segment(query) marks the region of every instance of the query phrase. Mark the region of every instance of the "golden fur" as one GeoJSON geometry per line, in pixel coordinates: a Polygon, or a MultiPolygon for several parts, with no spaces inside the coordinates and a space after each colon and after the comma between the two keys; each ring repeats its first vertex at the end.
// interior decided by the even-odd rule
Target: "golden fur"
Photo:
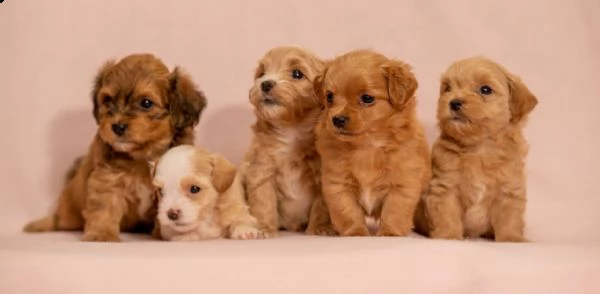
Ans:
{"type": "Polygon", "coordinates": [[[235,239],[252,239],[262,237],[262,233],[258,230],[256,219],[250,215],[239,176],[236,176],[236,169],[234,165],[218,154],[213,154],[201,148],[190,145],[181,145],[170,149],[164,154],[154,166],[153,170],[153,184],[157,188],[158,204],[158,224],[155,228],[154,235],[166,240],[179,241],[190,241],[223,237],[235,239]]]}
{"type": "Polygon", "coordinates": [[[524,241],[524,215],[526,204],[525,158],[528,151],[528,145],[522,133],[527,116],[536,107],[537,99],[518,77],[510,73],[502,66],[488,59],[477,57],[458,61],[451,65],[442,77],[437,117],[441,133],[432,150],[433,176],[428,193],[424,197],[418,216],[419,230],[433,238],[458,239],[465,237],[487,237],[500,241],[524,241]],[[450,102],[460,100],[461,106],[453,111],[450,102]]]}
{"type": "MultiPolygon", "coordinates": [[[[280,228],[291,231],[302,231],[306,229],[313,200],[320,194],[319,175],[319,159],[314,144],[314,127],[321,109],[313,90],[313,79],[323,68],[323,61],[311,52],[298,47],[282,46],[270,50],[260,59],[255,75],[255,82],[249,93],[250,101],[254,107],[257,120],[253,127],[254,136],[241,168],[250,210],[268,236],[275,236],[280,228]]],[[[314,223],[309,226],[309,232],[326,234],[332,230],[327,230],[327,217],[323,225],[314,223]]]]}
{"type": "Polygon", "coordinates": [[[152,226],[155,210],[152,201],[152,189],[148,161],[157,159],[170,147],[182,144],[193,144],[193,128],[198,122],[206,103],[203,93],[199,91],[188,76],[176,68],[172,72],[155,56],[148,54],[132,54],[117,62],[113,60],[106,62],[100,69],[95,79],[92,94],[94,107],[93,114],[99,127],[86,156],[76,161],[68,175],[63,191],[59,198],[57,208],[52,215],[27,224],[23,229],[28,232],[37,232],[57,230],[83,230],[83,241],[119,241],[119,231],[135,231],[140,228],[147,232],[152,226]]]}
{"type": "Polygon", "coordinates": [[[416,116],[416,99],[415,94],[418,84],[408,65],[400,61],[391,59],[370,50],[356,50],[338,57],[328,63],[322,75],[315,80],[315,89],[320,97],[325,109],[316,128],[317,138],[316,145],[322,161],[322,176],[323,194],[334,227],[341,236],[370,236],[365,220],[366,215],[379,220],[378,236],[404,236],[410,233],[413,226],[413,216],[419,197],[427,186],[430,176],[428,147],[423,128],[416,116]],[[344,119],[344,125],[334,122],[344,119]]]}

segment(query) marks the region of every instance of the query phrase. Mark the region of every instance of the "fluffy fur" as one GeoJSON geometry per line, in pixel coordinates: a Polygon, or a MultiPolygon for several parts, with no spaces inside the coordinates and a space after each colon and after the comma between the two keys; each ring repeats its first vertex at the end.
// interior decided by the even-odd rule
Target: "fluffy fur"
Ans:
{"type": "Polygon", "coordinates": [[[207,103],[203,93],[198,90],[189,77],[176,67],[172,72],[155,56],[148,54],[132,54],[117,62],[113,60],[106,62],[100,69],[95,79],[92,92],[93,114],[98,126],[97,133],[90,146],[87,155],[76,161],[69,174],[55,211],[52,215],[25,225],[24,230],[28,232],[37,232],[59,230],[83,230],[83,241],[119,241],[119,231],[136,231],[139,227],[146,231],[152,227],[155,211],[152,202],[152,189],[148,161],[157,160],[168,148],[182,144],[193,144],[193,129],[207,103]]]}
{"type": "MultiPolygon", "coordinates": [[[[302,231],[306,229],[310,213],[315,197],[319,198],[320,191],[319,178],[319,159],[314,144],[314,127],[321,109],[313,89],[313,80],[323,67],[323,61],[313,53],[298,47],[284,46],[271,49],[260,59],[255,75],[255,82],[249,93],[250,101],[254,107],[257,120],[253,127],[254,136],[242,167],[243,180],[251,213],[256,217],[262,229],[270,236],[275,236],[280,228],[290,231],[302,231]]],[[[328,233],[327,218],[322,218],[315,215],[315,219],[322,223],[313,222],[309,227],[310,233],[328,233]]]]}
{"type": "Polygon", "coordinates": [[[370,50],[356,50],[338,57],[328,63],[322,76],[316,77],[315,88],[325,108],[316,129],[317,137],[316,145],[322,161],[322,176],[323,194],[335,230],[342,236],[366,236],[370,234],[364,217],[371,216],[380,221],[377,236],[404,236],[412,231],[414,213],[419,197],[427,186],[430,176],[428,147],[423,128],[416,116],[416,99],[415,94],[418,84],[408,65],[400,61],[391,59],[370,50]]]}
{"type": "Polygon", "coordinates": [[[243,189],[240,179],[236,175],[236,168],[228,161],[219,155],[210,153],[203,149],[189,145],[183,145],[173,148],[166,152],[153,167],[153,184],[157,188],[158,204],[158,223],[153,234],[169,241],[191,241],[224,237],[235,239],[252,239],[262,237],[262,233],[258,230],[256,219],[250,215],[244,196],[243,189]]]}
{"type": "Polygon", "coordinates": [[[519,78],[500,65],[488,59],[477,57],[457,61],[449,67],[442,77],[437,117],[441,134],[433,146],[433,177],[428,193],[424,195],[422,207],[423,211],[420,230],[434,238],[459,239],[466,237],[487,237],[500,241],[525,241],[524,235],[526,198],[525,158],[528,151],[528,145],[522,133],[527,116],[536,107],[537,99],[519,78]]]}

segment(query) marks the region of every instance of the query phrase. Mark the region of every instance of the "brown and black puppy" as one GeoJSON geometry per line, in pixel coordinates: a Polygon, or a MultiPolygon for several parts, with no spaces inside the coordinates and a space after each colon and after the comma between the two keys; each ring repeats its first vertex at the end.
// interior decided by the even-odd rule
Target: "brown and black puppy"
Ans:
{"type": "Polygon", "coordinates": [[[199,121],[201,113],[206,105],[206,98],[189,77],[176,67],[172,72],[157,58],[149,54],[132,54],[119,61],[107,61],[96,76],[92,96],[94,108],[93,113],[99,128],[86,156],[76,161],[69,174],[55,212],[51,215],[28,224],[23,229],[27,232],[37,232],[61,230],[84,230],[83,241],[120,241],[119,232],[137,230],[140,226],[153,224],[156,211],[152,195],[153,188],[148,163],[157,159],[171,147],[184,144],[193,144],[194,139],[193,128],[199,121]]]}

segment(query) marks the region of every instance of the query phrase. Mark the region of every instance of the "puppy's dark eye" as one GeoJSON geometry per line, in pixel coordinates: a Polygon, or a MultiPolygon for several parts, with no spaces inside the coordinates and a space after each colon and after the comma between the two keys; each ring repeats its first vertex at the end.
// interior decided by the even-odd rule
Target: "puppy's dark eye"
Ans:
{"type": "Polygon", "coordinates": [[[140,102],[140,106],[145,109],[150,109],[153,105],[154,104],[151,100],[147,99],[142,99],[140,102]]]}
{"type": "Polygon", "coordinates": [[[333,93],[328,91],[326,95],[326,99],[328,104],[330,105],[333,104],[334,96],[334,94],[333,93]]]}
{"type": "Polygon", "coordinates": [[[292,71],[292,76],[294,79],[298,79],[298,80],[303,78],[304,76],[304,74],[299,70],[296,69],[292,71]]]}
{"type": "Polygon", "coordinates": [[[104,96],[102,99],[103,104],[110,104],[112,101],[112,97],[110,96],[104,96]]]}
{"type": "Polygon", "coordinates": [[[365,95],[367,94],[364,95],[360,97],[362,103],[368,105],[372,104],[375,100],[375,98],[369,95],[365,95]]]}
{"type": "Polygon", "coordinates": [[[491,87],[490,87],[486,85],[485,85],[480,88],[480,93],[483,95],[488,95],[492,94],[493,91],[492,91],[491,87]]]}
{"type": "Polygon", "coordinates": [[[444,84],[443,87],[443,92],[446,93],[451,91],[451,86],[447,84],[444,84]]]}
{"type": "Polygon", "coordinates": [[[192,185],[190,188],[190,193],[195,194],[199,192],[200,192],[201,189],[199,189],[201,188],[195,185],[192,185]]]}

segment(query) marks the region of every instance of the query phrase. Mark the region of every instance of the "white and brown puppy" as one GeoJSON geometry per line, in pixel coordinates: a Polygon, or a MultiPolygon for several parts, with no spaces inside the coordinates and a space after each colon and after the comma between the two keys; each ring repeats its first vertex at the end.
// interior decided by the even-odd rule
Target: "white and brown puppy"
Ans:
{"type": "Polygon", "coordinates": [[[174,241],[191,241],[224,237],[235,239],[250,239],[261,238],[263,235],[257,227],[256,219],[250,215],[245,199],[241,182],[236,175],[236,168],[224,158],[216,154],[212,154],[201,148],[190,145],[182,145],[173,148],[166,152],[155,164],[151,163],[154,172],[153,181],[158,199],[158,215],[154,235],[165,240],[174,241]]]}

